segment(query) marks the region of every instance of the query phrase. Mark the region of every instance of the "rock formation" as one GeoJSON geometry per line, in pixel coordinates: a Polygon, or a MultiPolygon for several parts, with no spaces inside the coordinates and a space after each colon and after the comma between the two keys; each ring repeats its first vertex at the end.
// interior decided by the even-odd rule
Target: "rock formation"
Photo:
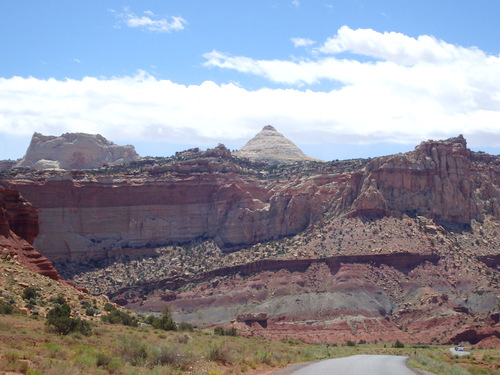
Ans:
{"type": "Polygon", "coordinates": [[[334,215],[346,214],[351,217],[377,215],[421,215],[444,225],[451,224],[470,225],[471,220],[482,221],[485,214],[500,219],[500,169],[493,165],[483,165],[473,159],[462,136],[447,141],[422,143],[413,152],[375,159],[348,173],[336,173],[337,163],[325,163],[305,174],[305,169],[292,173],[285,170],[278,173],[291,175],[278,181],[271,178],[263,178],[261,172],[248,172],[245,165],[237,164],[226,148],[220,146],[212,151],[179,153],[173,161],[162,167],[156,165],[129,176],[61,172],[37,177],[36,181],[25,178],[0,180],[0,185],[18,190],[39,209],[41,231],[35,246],[53,261],[99,258],[126,253],[134,249],[180,243],[188,243],[199,238],[214,239],[220,247],[233,250],[261,242],[295,234],[318,222],[325,214],[334,215]]]}
{"type": "Polygon", "coordinates": [[[39,170],[44,169],[87,169],[98,168],[104,165],[117,165],[140,159],[133,146],[118,146],[98,134],[72,133],[66,133],[58,137],[54,136],[45,136],[39,133],[34,133],[30,144],[25,155],[16,165],[16,167],[26,167],[39,170]]]}
{"type": "Polygon", "coordinates": [[[21,197],[17,191],[0,187],[0,255],[2,259],[15,257],[18,261],[28,269],[57,281],[64,281],[52,264],[48,259],[37,251],[32,245],[34,240],[38,233],[38,222],[37,209],[21,197]]]}
{"type": "Polygon", "coordinates": [[[267,125],[253,138],[237,151],[233,153],[234,156],[242,158],[246,158],[250,160],[270,164],[281,164],[292,163],[302,161],[319,161],[306,155],[292,142],[281,134],[272,125],[267,125]]]}
{"type": "Polygon", "coordinates": [[[500,308],[498,296],[500,232],[500,157],[470,151],[463,136],[445,140],[423,142],[411,152],[365,160],[322,163],[281,164],[272,167],[235,157],[223,145],[203,152],[195,148],[166,159],[145,159],[120,169],[107,168],[91,171],[8,172],[0,176],[0,186],[18,190],[39,208],[40,233],[34,244],[49,258],[75,270],[75,281],[97,292],[105,291],[127,306],[146,312],[158,308],[167,301],[174,309],[176,318],[198,324],[227,324],[241,314],[268,314],[266,329],[257,322],[235,322],[243,332],[274,338],[295,337],[315,342],[329,341],[398,339],[409,342],[448,342],[453,336],[481,340],[488,335],[500,335],[498,324],[485,328],[485,317],[500,308]],[[112,258],[121,255],[138,257],[132,261],[113,262],[112,258]]]}

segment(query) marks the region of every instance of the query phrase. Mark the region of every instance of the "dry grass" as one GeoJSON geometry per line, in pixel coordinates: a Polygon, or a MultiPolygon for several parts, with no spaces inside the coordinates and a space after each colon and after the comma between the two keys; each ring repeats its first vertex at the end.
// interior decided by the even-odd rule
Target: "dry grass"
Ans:
{"type": "Polygon", "coordinates": [[[76,373],[95,374],[188,374],[197,375],[220,374],[265,374],[291,363],[358,354],[382,354],[407,355],[412,357],[412,365],[440,374],[460,375],[465,374],[487,374],[496,375],[500,373],[500,350],[474,350],[470,358],[455,359],[449,355],[448,348],[436,347],[425,349],[406,347],[400,350],[384,344],[348,346],[310,345],[295,340],[277,341],[268,341],[256,338],[231,337],[214,335],[212,331],[176,332],[161,332],[152,328],[135,328],[94,322],[94,334],[89,337],[77,334],[64,336],[45,331],[44,319],[14,315],[1,315],[0,320],[0,371],[9,371],[27,374],[72,374],[76,373]]]}

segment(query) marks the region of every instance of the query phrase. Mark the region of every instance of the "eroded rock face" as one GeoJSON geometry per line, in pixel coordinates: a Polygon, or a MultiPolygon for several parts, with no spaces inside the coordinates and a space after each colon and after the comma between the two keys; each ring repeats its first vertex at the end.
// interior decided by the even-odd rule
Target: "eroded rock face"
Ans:
{"type": "Polygon", "coordinates": [[[242,158],[246,158],[252,161],[261,162],[271,164],[281,164],[292,163],[300,161],[319,161],[306,155],[292,142],[281,134],[272,125],[267,125],[253,138],[237,151],[233,153],[234,156],[242,158]]]}
{"type": "MultiPolygon", "coordinates": [[[[108,258],[106,269],[84,280],[104,278],[116,301],[143,312],[159,310],[166,301],[172,306],[178,319],[202,325],[229,324],[241,314],[268,314],[266,327],[255,321],[234,323],[242,333],[271,338],[299,338],[314,342],[337,342],[371,340],[414,342],[446,342],[454,337],[477,341],[489,335],[498,335],[498,322],[484,325],[484,316],[498,310],[498,274],[500,174],[500,157],[469,152],[462,136],[448,140],[424,142],[408,153],[355,162],[307,163],[270,168],[234,158],[223,145],[205,153],[193,148],[161,163],[156,159],[147,164],[135,163],[124,171],[30,172],[12,179],[12,173],[0,180],[0,185],[19,190],[40,208],[40,234],[35,243],[53,260],[97,259],[119,255],[143,255],[163,244],[173,244],[160,256],[143,260],[141,268],[131,266],[141,262],[135,259],[114,267],[117,263],[108,258]],[[195,241],[212,242],[212,247],[177,246],[195,241]],[[215,262],[206,262],[205,256],[217,258],[215,262]],[[229,254],[228,250],[242,250],[229,254]]],[[[87,262],[91,269],[101,262],[87,262]]]]}
{"type": "Polygon", "coordinates": [[[34,133],[32,139],[25,156],[16,164],[16,167],[26,167],[39,170],[44,169],[87,169],[98,168],[105,164],[110,165],[117,165],[140,159],[133,146],[118,146],[98,134],[72,133],[66,133],[60,136],[45,136],[39,133],[34,133]]]}
{"type": "Polygon", "coordinates": [[[17,191],[0,187],[0,255],[2,258],[11,257],[16,257],[19,262],[31,271],[36,272],[57,281],[64,281],[52,264],[48,259],[37,251],[32,245],[35,238],[38,233],[38,220],[37,209],[21,197],[17,191]]]}
{"type": "Polygon", "coordinates": [[[354,217],[420,215],[444,224],[470,225],[471,220],[482,221],[485,214],[500,218],[500,167],[473,159],[463,137],[443,141],[427,141],[418,146],[413,152],[374,159],[356,171],[337,173],[328,163],[323,164],[321,172],[296,173],[273,179],[265,178],[238,165],[224,146],[203,153],[196,151],[178,154],[179,161],[164,167],[153,167],[142,174],[94,176],[83,172],[79,174],[63,172],[37,176],[37,181],[26,179],[3,179],[0,184],[18,190],[39,208],[40,230],[35,246],[53,261],[85,259],[98,259],[119,254],[135,253],[140,249],[175,243],[188,243],[197,239],[213,239],[223,249],[232,250],[269,240],[293,235],[318,222],[326,215],[354,217]],[[188,154],[195,158],[182,159],[188,154]]]}
{"type": "Polygon", "coordinates": [[[10,236],[10,230],[18,236],[26,241],[32,245],[39,232],[38,219],[38,212],[37,208],[23,198],[18,191],[0,187],[0,234],[3,234],[5,238],[10,236]]]}
{"type": "Polygon", "coordinates": [[[471,152],[467,149],[465,139],[461,136],[444,141],[432,141],[422,142],[413,152],[375,159],[365,168],[359,192],[352,206],[355,214],[368,214],[372,213],[391,214],[404,213],[422,215],[440,222],[470,224],[472,219],[482,221],[484,213],[488,213],[498,218],[498,200],[500,196],[500,188],[499,181],[500,171],[496,166],[480,168],[472,163],[471,152]]]}

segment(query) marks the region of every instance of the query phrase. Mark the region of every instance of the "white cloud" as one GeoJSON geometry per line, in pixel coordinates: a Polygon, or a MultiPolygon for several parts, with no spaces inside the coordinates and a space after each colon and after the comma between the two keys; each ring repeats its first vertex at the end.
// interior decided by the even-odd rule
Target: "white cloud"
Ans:
{"type": "Polygon", "coordinates": [[[295,142],[326,143],[359,143],[390,142],[416,144],[425,139],[443,139],[463,133],[472,147],[500,147],[500,57],[486,54],[478,49],[451,45],[428,36],[413,38],[400,34],[342,28],[336,36],[327,40],[316,54],[297,60],[258,60],[243,56],[234,56],[216,51],[205,54],[205,65],[260,76],[285,85],[289,89],[270,89],[249,90],[236,84],[218,84],[208,81],[198,85],[187,86],[167,80],[159,80],[142,71],[131,77],[96,78],[86,77],[80,80],[63,80],[13,77],[0,79],[0,134],[30,135],[35,131],[54,135],[77,131],[102,134],[116,143],[163,140],[168,143],[210,145],[220,142],[231,145],[243,144],[265,125],[271,124],[295,142]],[[320,91],[324,81],[340,82],[338,89],[320,91]],[[356,53],[378,59],[368,62],[355,60],[356,53]],[[340,58],[337,53],[351,53],[340,58]]]}
{"type": "Polygon", "coordinates": [[[307,38],[303,38],[293,37],[291,40],[295,47],[305,47],[310,46],[315,44],[316,42],[312,40],[307,38]]]}
{"type": "Polygon", "coordinates": [[[148,10],[144,11],[144,15],[138,16],[127,8],[125,8],[123,13],[116,14],[128,28],[140,28],[148,31],[162,33],[169,33],[173,31],[179,31],[184,29],[184,25],[188,22],[181,17],[177,16],[171,16],[161,17],[148,10]]]}
{"type": "Polygon", "coordinates": [[[445,64],[455,61],[464,59],[469,60],[481,60],[485,58],[484,53],[476,48],[466,48],[453,45],[437,39],[432,36],[424,35],[420,36],[416,39],[400,33],[392,32],[386,32],[382,33],[369,29],[360,29],[354,30],[346,26],[342,26],[338,31],[337,35],[327,39],[323,46],[318,49],[319,52],[330,54],[335,54],[343,52],[350,52],[356,54],[364,55],[389,61],[404,65],[413,65],[418,63],[445,64]]]}
{"type": "MultiPolygon", "coordinates": [[[[468,48],[452,45],[431,36],[421,36],[415,39],[399,33],[380,33],[370,29],[353,30],[345,26],[340,28],[336,36],[330,38],[316,51],[315,55],[297,60],[258,60],[242,56],[234,56],[216,51],[205,54],[206,66],[235,70],[239,72],[262,76],[275,83],[302,87],[329,81],[339,82],[343,88],[324,94],[331,100],[330,104],[324,103],[327,112],[335,107],[335,113],[326,114],[325,109],[315,106],[315,111],[320,111],[331,121],[327,128],[336,132],[378,135],[385,134],[386,139],[403,141],[417,137],[428,138],[439,131],[443,134],[473,133],[482,129],[496,135],[490,140],[498,145],[500,133],[500,57],[487,55],[475,47],[468,48]],[[367,56],[376,59],[367,62],[356,60],[355,55],[367,56]],[[353,57],[337,57],[338,53],[349,52],[353,57]]],[[[312,93],[308,98],[321,96],[320,93],[312,93]]]]}
{"type": "Polygon", "coordinates": [[[300,2],[297,0],[293,0],[292,3],[295,7],[299,7],[300,6],[300,2]]]}

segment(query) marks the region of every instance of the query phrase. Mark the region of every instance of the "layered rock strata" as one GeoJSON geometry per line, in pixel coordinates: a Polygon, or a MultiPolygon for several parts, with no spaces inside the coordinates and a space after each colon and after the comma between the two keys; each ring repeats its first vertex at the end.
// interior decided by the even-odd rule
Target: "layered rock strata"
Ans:
{"type": "Polygon", "coordinates": [[[325,215],[374,216],[422,215],[443,225],[470,226],[471,220],[482,221],[485,214],[500,218],[500,168],[492,163],[483,163],[478,155],[471,155],[462,136],[445,141],[421,143],[413,152],[374,159],[363,166],[350,172],[337,173],[337,163],[321,163],[318,170],[304,174],[299,171],[284,177],[269,178],[264,174],[235,163],[228,150],[221,146],[211,153],[195,153],[185,160],[181,153],[175,163],[162,167],[154,166],[141,174],[104,175],[85,173],[51,173],[28,179],[2,178],[0,185],[18,190],[39,208],[40,234],[35,245],[41,252],[54,261],[85,259],[98,259],[119,254],[137,253],[138,249],[178,243],[187,243],[199,239],[214,239],[220,247],[232,250],[269,240],[293,235],[320,221],[325,215]]]}
{"type": "Polygon", "coordinates": [[[0,256],[3,258],[15,258],[29,270],[43,275],[57,281],[64,281],[52,264],[48,259],[37,251],[32,245],[34,240],[38,233],[38,220],[37,209],[32,205],[21,197],[17,191],[0,187],[0,256]]]}

